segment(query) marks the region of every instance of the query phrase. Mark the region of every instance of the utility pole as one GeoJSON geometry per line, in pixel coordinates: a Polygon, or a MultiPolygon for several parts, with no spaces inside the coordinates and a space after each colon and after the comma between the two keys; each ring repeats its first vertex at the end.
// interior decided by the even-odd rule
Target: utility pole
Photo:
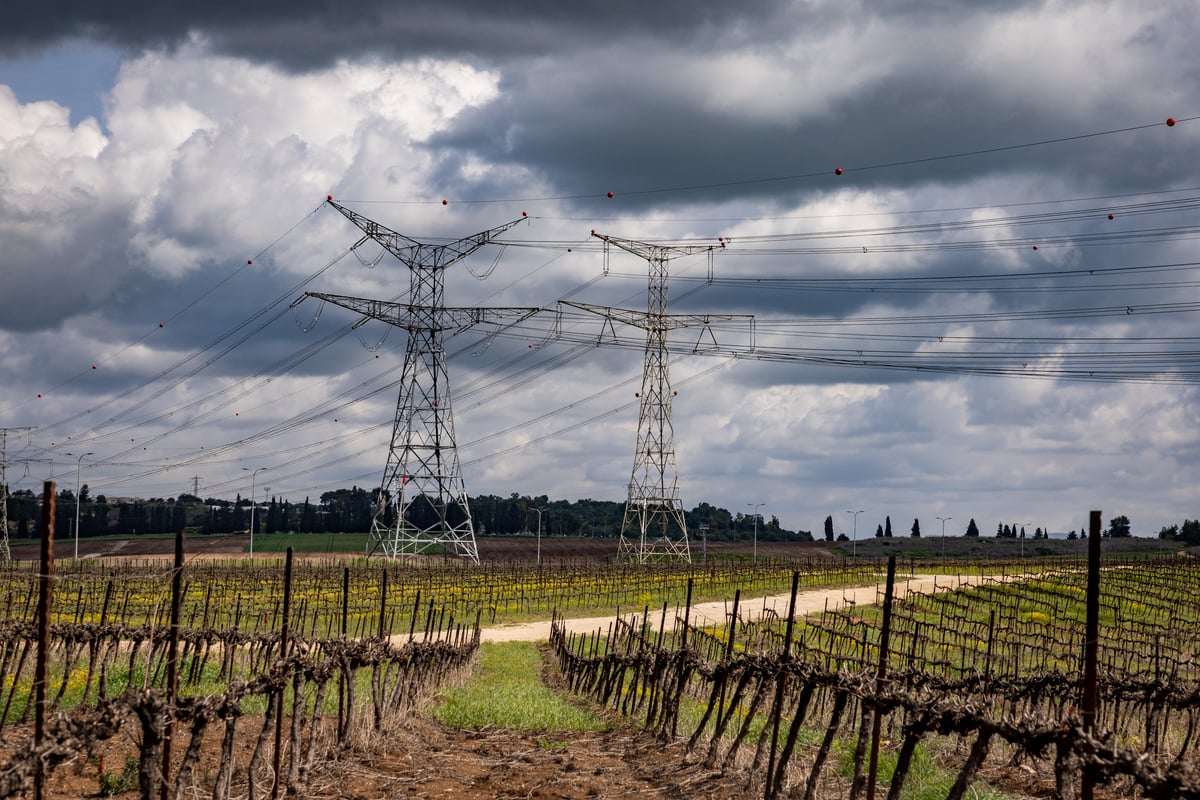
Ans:
{"type": "Polygon", "coordinates": [[[852,557],[856,557],[856,549],[857,537],[856,530],[857,516],[862,513],[864,513],[863,510],[847,510],[845,513],[852,514],[853,518],[852,549],[852,557]]]}
{"type": "Polygon", "coordinates": [[[199,476],[193,476],[191,479],[193,483],[193,487],[192,494],[194,496],[199,497],[199,492],[201,477],[199,476]]]}
{"type": "Polygon", "coordinates": [[[611,246],[645,258],[649,267],[647,310],[643,312],[567,301],[563,304],[603,316],[608,324],[615,320],[646,331],[643,378],[641,388],[638,433],[625,513],[620,534],[618,556],[642,562],[675,559],[691,562],[683,505],[681,501],[673,437],[672,398],[678,393],[671,389],[668,359],[667,332],[679,328],[701,326],[712,336],[710,322],[719,320],[754,319],[749,315],[668,315],[668,262],[675,257],[706,253],[709,258],[709,277],[711,281],[713,253],[725,245],[661,245],[603,235],[593,231],[592,235],[604,242],[606,271],[611,246]]]}
{"type": "Polygon", "coordinates": [[[936,519],[940,520],[942,524],[942,531],[941,535],[942,541],[942,553],[943,559],[945,556],[945,523],[953,518],[947,517],[940,517],[939,515],[936,519]]]}
{"type": "Polygon", "coordinates": [[[257,473],[268,469],[268,467],[260,467],[252,470],[243,466],[242,471],[252,471],[251,505],[250,516],[249,539],[249,557],[252,561],[254,557],[254,537],[256,525],[255,512],[256,505],[255,490],[255,481],[257,473]]]}
{"type": "MultiPolygon", "coordinates": [[[[74,560],[78,562],[79,556],[79,537],[80,515],[80,475],[82,459],[88,456],[94,455],[93,451],[77,455],[76,488],[74,502],[75,506],[74,523],[74,560]]],[[[75,456],[77,454],[66,452],[65,455],[75,456]]]]}
{"type": "Polygon", "coordinates": [[[0,431],[0,560],[7,562],[12,560],[9,539],[7,505],[8,496],[7,469],[8,465],[7,450],[8,434],[13,433],[24,433],[33,431],[36,427],[2,427],[0,431]]]}
{"type": "Polygon", "coordinates": [[[758,509],[766,503],[759,503],[755,504],[749,503],[745,505],[753,507],[754,511],[753,524],[754,522],[753,555],[753,561],[757,563],[757,535],[759,516],[758,509]]]}
{"type": "Polygon", "coordinates": [[[520,223],[523,218],[444,244],[425,244],[390,229],[336,203],[329,197],[326,202],[366,234],[355,247],[371,238],[410,269],[410,290],[407,304],[318,293],[306,294],[406,330],[409,334],[389,450],[367,548],[368,557],[378,551],[393,559],[443,549],[479,564],[472,519],[455,441],[449,377],[444,341],[446,331],[463,331],[479,324],[515,324],[541,311],[533,308],[447,308],[444,304],[445,269],[492,242],[494,237],[520,223]],[[386,518],[389,507],[395,512],[392,522],[386,518]]]}
{"type": "Polygon", "coordinates": [[[538,515],[537,542],[537,565],[541,566],[541,547],[542,525],[542,513],[547,509],[544,507],[535,507],[534,509],[538,515]]]}

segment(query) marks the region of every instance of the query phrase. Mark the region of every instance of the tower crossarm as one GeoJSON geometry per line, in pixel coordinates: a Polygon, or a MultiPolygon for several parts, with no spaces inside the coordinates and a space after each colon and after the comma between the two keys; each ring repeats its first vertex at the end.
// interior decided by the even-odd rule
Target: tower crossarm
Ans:
{"type": "Polygon", "coordinates": [[[690,255],[718,250],[719,246],[710,244],[700,245],[674,245],[658,244],[610,236],[593,231],[591,235],[606,243],[646,259],[668,259],[674,257],[690,255]]]}
{"type": "Polygon", "coordinates": [[[575,301],[559,301],[560,305],[565,305],[598,315],[608,320],[612,320],[643,329],[675,329],[691,327],[707,327],[716,322],[743,320],[754,320],[754,315],[724,314],[676,314],[668,315],[652,314],[648,312],[612,307],[599,306],[575,301]]]}
{"type": "Polygon", "coordinates": [[[353,211],[330,199],[327,203],[352,222],[369,237],[377,242],[403,263],[411,268],[418,266],[425,268],[445,268],[492,241],[495,237],[528,218],[523,217],[475,234],[442,244],[423,243],[390,229],[379,223],[353,211]]]}
{"type": "Polygon", "coordinates": [[[313,297],[349,309],[365,316],[399,327],[413,329],[418,326],[429,330],[428,319],[438,320],[432,330],[455,330],[463,331],[480,324],[517,324],[544,309],[529,307],[434,307],[411,305],[373,299],[312,292],[308,292],[304,296],[313,297]]]}

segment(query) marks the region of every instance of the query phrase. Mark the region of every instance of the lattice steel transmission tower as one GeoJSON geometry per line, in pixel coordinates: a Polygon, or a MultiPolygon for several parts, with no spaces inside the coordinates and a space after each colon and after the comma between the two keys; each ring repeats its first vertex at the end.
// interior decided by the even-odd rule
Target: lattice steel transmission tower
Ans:
{"type": "Polygon", "coordinates": [[[541,309],[485,308],[446,308],[443,303],[445,270],[523,220],[517,220],[444,244],[425,244],[400,234],[331,200],[327,202],[366,234],[355,246],[373,239],[410,269],[410,292],[407,304],[318,293],[307,294],[407,330],[408,337],[391,441],[367,548],[368,556],[380,551],[392,558],[443,550],[479,563],[473,523],[455,442],[450,387],[444,342],[445,331],[463,331],[479,324],[516,323],[541,309]]]}
{"type": "Polygon", "coordinates": [[[704,245],[668,246],[625,239],[592,233],[604,242],[606,271],[611,245],[644,258],[650,267],[646,312],[603,307],[568,301],[563,303],[646,330],[646,338],[637,441],[618,551],[618,556],[642,562],[677,559],[690,562],[691,558],[683,506],[680,497],[678,472],[675,455],[672,398],[675,394],[670,381],[667,333],[675,329],[698,326],[708,327],[711,322],[753,318],[748,315],[668,315],[668,261],[675,257],[705,253],[709,255],[709,276],[711,280],[713,253],[724,246],[704,245]]]}

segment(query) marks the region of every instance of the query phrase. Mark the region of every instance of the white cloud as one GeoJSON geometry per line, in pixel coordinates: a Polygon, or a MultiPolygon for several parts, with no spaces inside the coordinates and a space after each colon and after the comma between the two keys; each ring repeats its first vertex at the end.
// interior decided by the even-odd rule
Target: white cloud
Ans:
{"type": "MultiPolygon", "coordinates": [[[[1114,184],[1142,179],[1124,174],[1123,142],[1088,142],[1102,153],[1051,171],[1023,151],[957,173],[941,164],[782,184],[778,195],[663,193],[656,211],[640,214],[634,198],[601,199],[617,165],[646,189],[831,169],[842,152],[860,162],[955,152],[1127,120],[1132,108],[1157,120],[1164,97],[1193,105],[1187,63],[1189,24],[1170,25],[1180,5],[1048,4],[987,13],[884,17],[863,8],[816,4],[828,17],[767,35],[743,28],[709,52],[633,36],[611,52],[593,46],[480,66],[469,56],[387,62],[372,55],[301,73],[214,53],[203,38],[126,60],[106,99],[104,120],[71,125],[69,110],[55,103],[21,103],[0,86],[0,236],[5,239],[0,424],[37,423],[48,440],[87,434],[116,453],[167,430],[181,429],[145,451],[154,465],[135,481],[112,468],[123,493],[174,494],[196,470],[232,495],[245,463],[272,463],[272,486],[281,494],[377,480],[395,399],[394,388],[335,411],[321,403],[395,378],[405,338],[393,330],[376,359],[351,336],[282,376],[264,377],[272,365],[354,319],[350,312],[327,307],[316,331],[302,335],[287,314],[228,355],[134,412],[128,408],[163,387],[141,382],[253,314],[297,280],[344,252],[360,233],[337,213],[310,214],[328,193],[400,231],[429,239],[483,230],[528,209],[534,219],[510,238],[556,242],[545,249],[509,249],[487,282],[458,269],[446,279],[449,304],[548,305],[577,287],[579,300],[637,307],[645,301],[644,261],[615,252],[607,279],[592,248],[564,249],[597,231],[635,238],[733,237],[717,276],[859,276],[1024,271],[1103,260],[1093,251],[1068,248],[877,252],[868,232],[835,240],[856,252],[752,255],[751,238],[1021,214],[1004,204],[1086,195],[1098,164],[1112,163],[1114,184]],[[529,198],[596,191],[598,200],[462,203],[501,196],[529,198]],[[285,472],[273,466],[295,447],[322,455],[285,472]],[[283,437],[254,441],[270,425],[307,416],[283,437]],[[132,398],[86,413],[128,388],[132,398]],[[707,151],[723,163],[689,161],[707,151]],[[187,307],[166,329],[153,326],[187,307]]],[[[1193,389],[912,374],[745,361],[687,383],[714,362],[673,360],[677,454],[685,505],[708,501],[742,512],[751,500],[789,526],[819,530],[824,516],[864,507],[860,536],[889,514],[901,536],[917,516],[931,534],[934,514],[976,519],[986,536],[999,519],[1068,529],[1096,504],[1131,517],[1139,534],[1193,515],[1200,400],[1193,389]]],[[[595,349],[564,367],[532,367],[564,349],[534,334],[475,348],[450,363],[468,491],[623,499],[637,431],[633,392],[642,352],[595,349]]],[[[1043,299],[986,292],[937,295],[735,289],[716,285],[690,299],[688,311],[755,311],[766,331],[780,318],[1021,310],[1043,299]]],[[[408,286],[408,272],[389,258],[370,271],[348,258],[329,271],[314,289],[367,296],[397,296],[408,286]]],[[[968,321],[919,329],[888,347],[949,354],[980,346],[935,336],[1024,335],[1028,323],[968,321]]],[[[1195,185],[1180,124],[1165,149],[1146,155],[1176,185],[1195,185]]],[[[915,243],[1020,240],[1029,228],[1007,226],[890,238],[915,243]]],[[[1104,251],[1105,263],[1186,257],[1186,244],[1104,251]]],[[[1101,326],[1085,320],[1054,327],[1061,337],[1129,332],[1137,317],[1101,326]]],[[[810,332],[760,336],[758,345],[826,345],[810,332]]],[[[700,278],[707,264],[698,257],[672,262],[672,277],[700,278]]],[[[1088,345],[1045,347],[1043,363],[1088,345]]],[[[476,274],[488,271],[494,250],[472,259],[476,274]]],[[[370,344],[383,332],[374,324],[356,334],[370,344]]],[[[673,299],[697,286],[679,281],[673,299]]]]}

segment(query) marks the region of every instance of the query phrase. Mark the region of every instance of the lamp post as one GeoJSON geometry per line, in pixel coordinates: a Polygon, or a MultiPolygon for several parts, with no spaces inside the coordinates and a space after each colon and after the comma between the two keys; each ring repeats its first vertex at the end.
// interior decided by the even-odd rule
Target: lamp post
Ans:
{"type": "Polygon", "coordinates": [[[846,513],[852,514],[853,518],[852,539],[852,557],[856,557],[856,530],[857,516],[863,512],[863,510],[852,511],[847,509],[846,513]]]}
{"type": "Polygon", "coordinates": [[[944,518],[939,516],[935,518],[942,521],[942,551],[943,559],[945,556],[945,522],[953,519],[949,517],[944,518]]]}
{"type": "MultiPolygon", "coordinates": [[[[81,487],[80,480],[80,474],[82,458],[95,454],[92,452],[88,452],[79,455],[77,461],[77,481],[75,497],[74,543],[74,559],[78,561],[79,555],[79,537],[80,515],[80,505],[79,496],[81,487]]],[[[65,455],[75,455],[70,452],[65,455]]]]}
{"type": "Polygon", "coordinates": [[[541,562],[540,551],[542,524],[542,512],[548,509],[545,507],[535,507],[534,509],[538,514],[537,545],[537,564],[540,568],[541,562]]]}
{"type": "Polygon", "coordinates": [[[758,514],[758,508],[759,508],[766,503],[758,503],[756,504],[748,503],[745,505],[753,507],[754,511],[753,557],[753,561],[757,562],[757,531],[759,515],[758,514]]]}
{"type": "Polygon", "coordinates": [[[267,467],[260,467],[253,470],[249,468],[242,468],[243,471],[252,471],[252,477],[251,504],[250,527],[249,558],[252,560],[254,556],[254,547],[253,549],[255,526],[255,480],[258,472],[268,469],[267,467]]]}

